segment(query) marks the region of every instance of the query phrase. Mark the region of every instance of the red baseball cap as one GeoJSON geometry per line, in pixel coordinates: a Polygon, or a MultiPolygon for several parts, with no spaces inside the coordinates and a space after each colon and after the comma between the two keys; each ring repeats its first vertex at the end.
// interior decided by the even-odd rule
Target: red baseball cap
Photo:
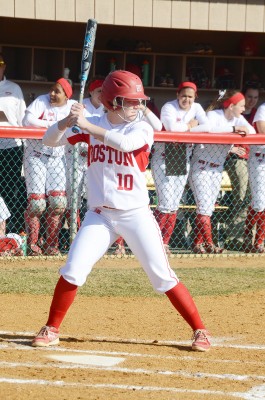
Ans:
{"type": "Polygon", "coordinates": [[[89,92],[91,92],[100,87],[102,87],[104,80],[105,79],[97,79],[95,80],[89,84],[88,88],[89,92]]]}
{"type": "Polygon", "coordinates": [[[180,83],[177,89],[177,91],[178,93],[181,89],[186,88],[190,88],[194,89],[195,92],[197,92],[197,87],[195,83],[189,81],[185,81],[185,82],[180,83]]]}
{"type": "Polygon", "coordinates": [[[56,83],[59,83],[62,87],[65,93],[69,100],[70,97],[71,99],[72,93],[73,95],[72,87],[68,81],[64,78],[61,78],[57,80],[56,83]]]}

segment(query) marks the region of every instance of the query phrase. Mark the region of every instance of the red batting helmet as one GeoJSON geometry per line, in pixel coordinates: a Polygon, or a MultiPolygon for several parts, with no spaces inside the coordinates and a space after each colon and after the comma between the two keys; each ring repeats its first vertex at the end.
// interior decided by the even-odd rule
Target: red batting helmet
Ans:
{"type": "Polygon", "coordinates": [[[136,75],[128,71],[122,70],[115,70],[106,77],[102,86],[101,96],[101,100],[104,106],[109,110],[114,110],[118,107],[117,98],[135,99],[148,100],[150,98],[145,95],[141,79],[136,75]]]}

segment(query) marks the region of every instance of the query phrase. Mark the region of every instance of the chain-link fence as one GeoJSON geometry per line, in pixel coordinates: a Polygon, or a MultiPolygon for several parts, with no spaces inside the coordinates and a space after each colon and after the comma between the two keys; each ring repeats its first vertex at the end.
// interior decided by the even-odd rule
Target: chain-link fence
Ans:
{"type": "MultiPolygon", "coordinates": [[[[203,134],[200,139],[192,134],[185,133],[185,141],[182,134],[167,134],[167,142],[156,141],[153,147],[149,165],[146,174],[146,182],[149,193],[151,208],[160,227],[166,252],[171,256],[186,254],[262,254],[264,250],[265,222],[265,145],[259,144],[264,140],[261,135],[252,135],[248,138],[241,138],[234,135],[217,135],[203,134]],[[237,146],[231,145],[232,141],[237,142],[237,146]],[[217,137],[219,142],[212,143],[217,137]],[[200,144],[199,140],[203,140],[205,144],[200,144]],[[182,140],[187,143],[178,143],[182,140]]],[[[15,136],[28,139],[15,139],[11,148],[9,139],[2,138],[12,136],[12,130],[8,131],[1,128],[0,169],[1,173],[0,222],[0,255],[11,256],[50,256],[67,255],[70,245],[71,225],[78,229],[87,209],[87,196],[84,180],[87,166],[87,148],[82,146],[78,147],[77,158],[78,172],[75,176],[74,193],[72,176],[73,148],[67,146],[52,148],[43,145],[40,140],[30,138],[27,129],[23,129],[24,137],[17,128],[15,136]],[[76,211],[72,208],[73,196],[76,196],[76,211]]],[[[121,238],[108,251],[108,256],[125,255],[132,255],[131,250],[121,238]],[[123,244],[125,249],[122,253],[118,251],[123,244]]],[[[40,137],[44,130],[38,129],[35,137],[40,137]]]]}

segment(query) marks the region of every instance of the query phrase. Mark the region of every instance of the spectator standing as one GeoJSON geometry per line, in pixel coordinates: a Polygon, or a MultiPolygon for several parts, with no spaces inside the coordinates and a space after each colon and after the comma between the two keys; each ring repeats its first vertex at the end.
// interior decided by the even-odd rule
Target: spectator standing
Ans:
{"type": "MultiPolygon", "coordinates": [[[[34,256],[39,255],[43,252],[48,255],[59,255],[59,234],[61,226],[61,219],[66,207],[66,171],[64,147],[54,148],[43,145],[41,140],[31,139],[25,141],[24,166],[28,200],[28,204],[25,214],[25,220],[27,235],[28,255],[34,256]],[[46,202],[48,206],[46,213],[46,239],[42,250],[38,244],[40,227],[40,218],[46,209],[46,202]]],[[[30,105],[27,109],[23,122],[23,126],[42,127],[47,128],[65,117],[69,112],[71,107],[75,100],[69,100],[72,95],[72,88],[68,81],[64,78],[60,78],[56,82],[50,89],[49,93],[37,97],[30,105]]]]}
{"type": "MultiPolygon", "coordinates": [[[[191,172],[189,181],[193,192],[197,207],[196,212],[194,243],[193,251],[198,254],[211,253],[222,253],[224,249],[217,246],[213,243],[211,222],[211,218],[221,186],[223,168],[228,153],[233,146],[229,144],[201,144],[195,146],[193,153],[191,172]]],[[[220,95],[217,100],[212,103],[208,110],[207,115],[210,125],[210,132],[216,133],[229,132],[233,132],[244,135],[251,133],[255,133],[255,129],[247,121],[241,114],[245,109],[245,100],[244,96],[241,92],[233,90],[224,90],[220,95]]]]}
{"type": "MultiPolygon", "coordinates": [[[[170,254],[169,244],[175,225],[180,202],[184,192],[188,177],[190,168],[190,161],[193,148],[193,144],[181,144],[171,143],[167,144],[166,143],[155,143],[152,155],[151,166],[158,197],[158,205],[154,213],[160,227],[166,252],[170,254]]],[[[176,100],[168,102],[161,108],[161,120],[166,131],[179,132],[206,132],[210,129],[205,112],[200,104],[194,101],[197,97],[197,88],[195,84],[187,81],[180,84],[177,89],[177,96],[176,100]]]]}
{"type": "MultiPolygon", "coordinates": [[[[0,138],[0,182],[1,188],[0,193],[4,200],[11,214],[8,225],[12,231],[16,229],[16,221],[18,217],[16,213],[17,209],[17,204],[16,200],[17,196],[17,189],[20,185],[23,155],[22,142],[20,139],[6,138],[0,138]]],[[[5,73],[7,67],[3,53],[0,53],[0,126],[22,126],[22,120],[25,114],[26,106],[21,88],[16,83],[12,82],[6,78],[5,73]]]]}
{"type": "MultiPolygon", "coordinates": [[[[250,201],[248,162],[250,149],[250,145],[233,145],[233,152],[230,152],[225,164],[225,169],[229,176],[232,188],[229,204],[230,211],[228,221],[226,225],[226,241],[225,248],[232,250],[242,250],[244,235],[245,222],[247,214],[247,207],[250,201]]],[[[248,122],[252,125],[255,114],[257,110],[256,106],[259,98],[259,89],[256,83],[246,85],[242,91],[245,97],[245,110],[242,114],[248,122]]]]}

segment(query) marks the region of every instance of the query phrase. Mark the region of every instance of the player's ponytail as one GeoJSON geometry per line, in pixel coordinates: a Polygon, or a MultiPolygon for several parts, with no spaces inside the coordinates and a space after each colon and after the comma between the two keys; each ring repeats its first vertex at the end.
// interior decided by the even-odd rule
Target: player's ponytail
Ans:
{"type": "Polygon", "coordinates": [[[217,109],[224,109],[226,108],[225,105],[227,101],[228,100],[232,97],[238,93],[240,93],[240,91],[236,90],[220,90],[218,95],[208,107],[206,111],[206,112],[211,111],[217,109]]]}

